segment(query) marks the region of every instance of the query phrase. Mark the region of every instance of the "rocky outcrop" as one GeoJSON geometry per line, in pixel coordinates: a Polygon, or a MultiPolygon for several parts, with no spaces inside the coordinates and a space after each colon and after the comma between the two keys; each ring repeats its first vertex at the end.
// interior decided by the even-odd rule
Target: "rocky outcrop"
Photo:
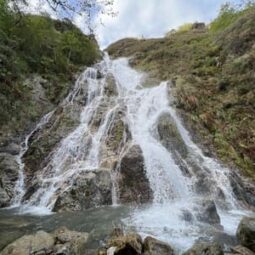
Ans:
{"type": "Polygon", "coordinates": [[[105,246],[99,249],[97,254],[100,255],[138,255],[174,255],[174,251],[171,246],[150,236],[146,237],[144,241],[142,240],[141,236],[136,233],[129,233],[125,234],[121,229],[114,229],[110,237],[107,241],[105,246]]]}
{"type": "Polygon", "coordinates": [[[134,255],[138,255],[142,254],[143,243],[142,240],[141,236],[135,233],[130,233],[126,235],[119,233],[118,235],[114,236],[109,240],[108,240],[106,248],[107,250],[107,254],[121,255],[130,254],[134,255]]]}
{"type": "Polygon", "coordinates": [[[223,249],[222,248],[219,244],[215,243],[197,243],[193,245],[191,249],[182,254],[185,255],[224,255],[223,249]]]}
{"type": "Polygon", "coordinates": [[[173,118],[172,118],[170,114],[166,113],[164,113],[159,117],[158,122],[157,130],[158,132],[159,138],[164,147],[171,152],[177,151],[182,157],[186,158],[188,153],[187,148],[181,136],[173,118]]]}
{"type": "Polygon", "coordinates": [[[102,205],[110,205],[112,202],[112,194],[111,196],[112,188],[112,183],[110,173],[110,171],[104,169],[100,170],[85,172],[80,174],[74,181],[71,187],[63,193],[59,195],[55,204],[53,211],[57,212],[68,211],[78,211],[102,205]]]}
{"type": "Polygon", "coordinates": [[[144,160],[141,148],[137,145],[133,145],[126,153],[121,160],[119,169],[116,171],[119,171],[118,178],[118,187],[119,201],[122,203],[144,203],[149,202],[152,198],[152,191],[150,187],[149,181],[146,175],[146,171],[144,165],[144,160]]]}
{"type": "Polygon", "coordinates": [[[12,155],[8,153],[0,153],[0,208],[8,206],[13,196],[16,180],[17,182],[18,176],[19,166],[16,159],[16,156],[12,155]]]}
{"type": "Polygon", "coordinates": [[[64,255],[83,255],[85,250],[85,245],[88,239],[88,233],[82,233],[74,231],[71,231],[64,227],[63,227],[59,229],[50,234],[43,231],[39,231],[32,235],[26,235],[18,239],[12,243],[7,246],[0,254],[1,255],[55,255],[59,254],[64,255]]]}
{"type": "Polygon", "coordinates": [[[238,227],[237,232],[237,237],[239,241],[241,244],[254,252],[255,252],[255,218],[244,217],[241,221],[238,227]]]}
{"type": "Polygon", "coordinates": [[[209,200],[204,200],[206,201],[202,201],[201,205],[198,210],[200,210],[199,211],[197,215],[197,219],[203,222],[213,225],[220,225],[220,218],[218,214],[216,206],[214,202],[215,201],[209,200]]]}
{"type": "Polygon", "coordinates": [[[54,237],[49,234],[43,231],[39,231],[33,235],[26,235],[18,239],[12,243],[7,246],[0,254],[3,255],[18,255],[43,254],[49,254],[51,251],[54,245],[54,237]]]}
{"type": "Polygon", "coordinates": [[[174,255],[174,251],[171,246],[166,243],[163,242],[156,239],[152,237],[146,237],[144,241],[144,249],[143,247],[144,253],[142,254],[147,255],[174,255]]]}

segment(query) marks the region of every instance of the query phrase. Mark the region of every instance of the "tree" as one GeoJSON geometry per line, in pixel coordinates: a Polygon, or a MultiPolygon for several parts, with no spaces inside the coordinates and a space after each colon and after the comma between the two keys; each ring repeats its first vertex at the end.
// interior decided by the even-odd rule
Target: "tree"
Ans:
{"type": "MultiPolygon", "coordinates": [[[[91,34],[93,33],[92,24],[95,18],[99,14],[105,14],[113,16],[115,14],[112,7],[114,0],[38,0],[38,7],[42,3],[47,2],[50,8],[56,13],[59,18],[66,18],[72,20],[77,15],[86,15],[87,19],[87,24],[91,34]]],[[[21,12],[21,6],[29,5],[29,0],[9,0],[11,5],[16,12],[21,12]]]]}

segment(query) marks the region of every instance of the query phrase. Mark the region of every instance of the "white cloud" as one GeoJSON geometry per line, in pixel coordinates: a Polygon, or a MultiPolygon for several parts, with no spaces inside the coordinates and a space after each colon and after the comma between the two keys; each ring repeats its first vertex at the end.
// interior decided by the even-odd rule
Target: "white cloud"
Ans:
{"type": "Polygon", "coordinates": [[[99,21],[96,31],[101,48],[104,48],[114,41],[127,37],[159,37],[163,35],[168,31],[181,25],[187,22],[193,22],[197,21],[210,22],[217,14],[220,7],[227,0],[147,0],[115,0],[113,8],[117,14],[117,16],[113,18],[106,15],[100,15],[98,19],[102,20],[103,25],[99,24],[99,21]]]}

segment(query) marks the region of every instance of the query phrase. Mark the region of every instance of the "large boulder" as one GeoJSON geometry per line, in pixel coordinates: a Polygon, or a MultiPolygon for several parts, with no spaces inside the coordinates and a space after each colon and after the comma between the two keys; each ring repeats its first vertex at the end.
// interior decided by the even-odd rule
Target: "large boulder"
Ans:
{"type": "Polygon", "coordinates": [[[142,251],[143,245],[141,236],[135,233],[130,233],[126,235],[124,235],[120,234],[115,236],[109,240],[108,239],[107,246],[107,254],[122,255],[128,254],[133,255],[138,255],[142,254],[142,251]]]}
{"type": "Polygon", "coordinates": [[[137,145],[133,145],[126,153],[121,160],[120,165],[118,171],[119,171],[118,178],[118,188],[119,202],[124,203],[145,203],[151,201],[153,195],[150,186],[149,181],[146,175],[146,172],[144,164],[144,160],[141,148],[137,145]]]}
{"type": "Polygon", "coordinates": [[[16,156],[12,155],[8,153],[0,153],[0,208],[5,207],[9,205],[13,197],[14,193],[15,184],[18,178],[19,172],[19,166],[17,162],[16,156]]]}
{"type": "Polygon", "coordinates": [[[41,252],[43,252],[39,254],[49,254],[52,250],[55,242],[54,237],[47,233],[43,231],[39,231],[33,235],[26,235],[18,239],[12,243],[7,246],[0,254],[1,255],[26,255],[35,254],[41,252]]]}
{"type": "Polygon", "coordinates": [[[255,252],[255,218],[245,217],[244,217],[241,221],[238,227],[237,232],[237,237],[240,243],[244,246],[255,252]]]}
{"type": "Polygon", "coordinates": [[[144,255],[174,255],[174,251],[171,246],[166,243],[163,242],[156,239],[152,237],[146,237],[144,241],[144,255]]]}
{"type": "Polygon", "coordinates": [[[165,148],[171,152],[173,152],[177,151],[182,157],[186,158],[188,153],[188,151],[184,141],[183,140],[178,129],[174,120],[170,114],[166,113],[164,113],[159,117],[158,122],[157,128],[159,139],[162,144],[165,148]]]}
{"type": "Polygon", "coordinates": [[[52,236],[53,235],[55,239],[55,245],[53,249],[54,254],[69,255],[83,255],[85,251],[85,247],[89,237],[88,233],[85,233],[73,231],[68,230],[66,227],[62,227],[53,232],[52,236]]]}
{"type": "Polygon", "coordinates": [[[189,250],[182,254],[185,255],[224,255],[224,253],[222,247],[217,243],[210,243],[200,242],[202,243],[197,243],[192,246],[189,250]]]}
{"type": "Polygon", "coordinates": [[[112,189],[112,183],[111,178],[110,171],[105,169],[98,170],[87,172],[81,173],[76,179],[73,183],[71,187],[59,196],[55,204],[53,211],[57,212],[68,211],[78,211],[102,205],[110,205],[112,202],[112,194],[111,196],[112,189]]]}
{"type": "Polygon", "coordinates": [[[39,231],[32,235],[26,235],[18,239],[7,246],[0,253],[0,255],[61,255],[83,255],[85,252],[85,247],[88,240],[88,233],[83,233],[69,230],[65,227],[61,227],[50,234],[43,231],[39,231]]]}
{"type": "Polygon", "coordinates": [[[218,214],[216,206],[214,202],[215,201],[209,200],[204,200],[206,201],[202,201],[201,205],[198,210],[200,210],[199,211],[197,215],[197,219],[203,222],[214,225],[220,225],[220,218],[218,214]]]}

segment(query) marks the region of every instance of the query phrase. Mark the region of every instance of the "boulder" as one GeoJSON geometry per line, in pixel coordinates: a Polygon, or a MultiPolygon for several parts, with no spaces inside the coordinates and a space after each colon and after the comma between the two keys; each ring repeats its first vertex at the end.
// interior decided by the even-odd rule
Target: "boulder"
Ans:
{"type": "Polygon", "coordinates": [[[16,157],[8,153],[0,153],[0,208],[3,207],[9,206],[11,200],[14,194],[15,185],[18,178],[19,172],[19,166],[17,162],[16,157]]]}
{"type": "Polygon", "coordinates": [[[224,255],[224,253],[222,247],[217,243],[197,243],[193,245],[191,249],[182,254],[185,255],[224,255]]]}
{"type": "Polygon", "coordinates": [[[206,200],[204,201],[203,201],[199,209],[199,213],[197,215],[197,219],[203,222],[208,223],[214,225],[219,225],[220,223],[220,218],[218,214],[216,206],[214,202],[215,201],[210,200],[206,200]]]}
{"type": "Polygon", "coordinates": [[[109,97],[116,96],[118,95],[117,85],[114,77],[112,74],[108,74],[106,77],[106,80],[104,90],[104,94],[109,97]]]}
{"type": "Polygon", "coordinates": [[[26,235],[18,239],[12,243],[7,246],[0,254],[1,255],[26,255],[35,254],[41,252],[43,252],[39,254],[48,254],[52,251],[54,244],[55,241],[53,236],[43,231],[39,231],[33,235],[26,235]]]}
{"type": "Polygon", "coordinates": [[[255,252],[255,218],[245,217],[244,217],[239,224],[237,231],[237,234],[236,234],[239,241],[244,247],[246,247],[252,251],[255,252]]]}
{"type": "Polygon", "coordinates": [[[112,204],[112,194],[111,196],[112,188],[112,183],[111,178],[110,171],[103,169],[98,170],[81,173],[76,179],[71,187],[60,195],[59,196],[56,201],[53,211],[57,212],[70,211],[78,211],[91,208],[98,206],[104,205],[108,205],[112,204]]]}
{"type": "Polygon", "coordinates": [[[141,236],[135,233],[129,233],[131,234],[123,235],[118,235],[108,240],[107,245],[107,254],[122,255],[128,254],[133,255],[140,255],[142,252],[143,245],[141,236]]]}
{"type": "Polygon", "coordinates": [[[173,152],[177,151],[182,157],[186,158],[188,153],[187,147],[186,146],[181,136],[173,118],[172,118],[170,114],[166,113],[165,113],[160,116],[158,120],[158,124],[157,128],[159,139],[162,144],[168,151],[173,152]]]}
{"type": "Polygon", "coordinates": [[[54,236],[55,240],[55,245],[53,250],[55,254],[68,255],[83,255],[85,250],[85,246],[88,240],[88,233],[84,233],[73,231],[68,230],[66,227],[62,227],[54,231],[52,235],[54,236]]]}
{"type": "Polygon", "coordinates": [[[205,23],[201,22],[196,22],[192,24],[192,30],[204,30],[206,27],[205,23]]]}
{"type": "Polygon", "coordinates": [[[119,202],[124,203],[139,203],[137,204],[145,203],[151,201],[153,195],[150,186],[149,181],[146,175],[146,171],[144,165],[144,160],[141,148],[137,145],[133,145],[126,153],[121,160],[119,169],[118,180],[118,186],[119,202]]]}
{"type": "Polygon", "coordinates": [[[39,231],[32,235],[26,235],[18,239],[7,246],[0,253],[0,255],[61,255],[83,255],[85,251],[85,246],[88,240],[88,233],[83,233],[69,230],[65,227],[61,227],[50,234],[43,231],[39,231]]]}
{"type": "Polygon", "coordinates": [[[174,251],[171,246],[166,243],[165,243],[154,238],[149,236],[150,237],[146,237],[144,241],[144,255],[174,255],[174,251]]]}
{"type": "Polygon", "coordinates": [[[243,255],[254,255],[255,253],[250,250],[247,248],[240,245],[236,246],[231,248],[231,249],[233,253],[243,255]]]}

